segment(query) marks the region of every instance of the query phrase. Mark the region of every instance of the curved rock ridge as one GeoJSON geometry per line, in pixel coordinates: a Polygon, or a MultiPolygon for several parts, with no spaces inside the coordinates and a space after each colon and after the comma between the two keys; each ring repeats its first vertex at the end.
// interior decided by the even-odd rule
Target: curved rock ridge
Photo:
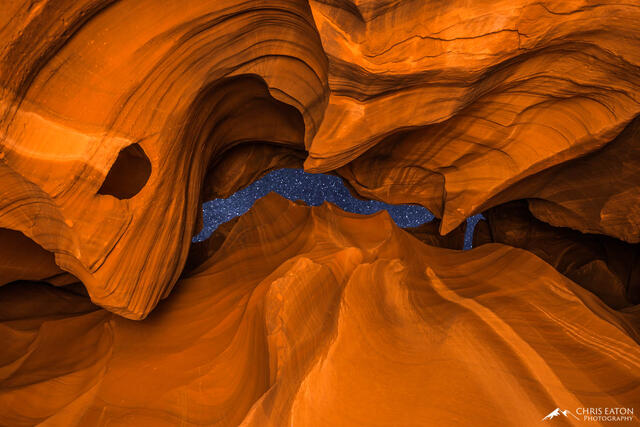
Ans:
{"type": "MultiPolygon", "coordinates": [[[[609,235],[632,243],[639,241],[637,123],[640,112],[640,4],[607,1],[505,0],[494,1],[342,0],[199,0],[142,2],[131,0],[9,0],[0,12],[0,164],[1,212],[9,212],[19,197],[23,219],[0,227],[19,232],[32,241],[33,257],[53,258],[56,267],[31,276],[28,257],[0,282],[66,273],[84,283],[94,303],[134,320],[144,318],[172,289],[184,267],[203,200],[227,196],[275,168],[304,166],[307,171],[338,173],[358,196],[394,204],[421,204],[441,219],[440,234],[447,234],[471,215],[512,200],[527,199],[535,216],[556,226],[609,235]],[[4,189],[21,180],[27,182],[18,196],[4,189]]],[[[14,240],[6,239],[0,253],[14,240]]]]}
{"type": "Polygon", "coordinates": [[[464,246],[466,227],[468,227],[468,223],[462,223],[455,229],[444,236],[439,234],[440,222],[437,218],[433,220],[416,227],[412,227],[404,228],[405,231],[411,234],[419,240],[428,245],[444,248],[462,250],[464,246]]]}
{"type": "MultiPolygon", "coordinates": [[[[182,272],[203,195],[232,192],[264,173],[265,169],[292,165],[287,152],[303,150],[305,134],[311,138],[321,120],[327,96],[327,62],[307,3],[287,0],[265,2],[225,0],[153,1],[65,0],[34,2],[10,1],[0,14],[0,168],[9,168],[33,187],[21,196],[30,202],[51,205],[9,229],[21,231],[40,246],[54,253],[57,265],[81,279],[94,302],[129,318],[143,318],[170,290],[182,272]],[[235,164],[240,146],[254,141],[271,144],[277,150],[240,149],[244,160],[265,154],[272,160],[250,163],[217,186],[218,164],[235,164]],[[33,223],[51,223],[44,233],[22,230],[34,227],[33,223]],[[211,176],[205,192],[200,190],[206,176],[211,176]]],[[[0,210],[9,209],[11,201],[2,194],[0,210]]]]}
{"type": "Polygon", "coordinates": [[[525,201],[518,201],[495,207],[483,213],[487,222],[481,222],[475,230],[474,245],[480,245],[493,242],[506,244],[527,250],[535,254],[572,280],[597,295],[605,303],[615,309],[631,308],[640,304],[640,244],[629,244],[607,236],[583,234],[577,231],[566,228],[556,228],[533,217],[525,201]]]}
{"type": "Polygon", "coordinates": [[[347,213],[330,204],[312,208],[295,203],[271,193],[233,224],[215,254],[179,283],[168,298],[142,323],[129,320],[89,304],[87,299],[58,288],[19,282],[0,288],[0,341],[12,344],[2,352],[0,367],[0,425],[188,425],[242,426],[483,425],[526,425],[535,423],[556,407],[629,407],[635,405],[640,391],[640,352],[636,313],[617,313],[531,253],[505,245],[489,244],[465,252],[427,246],[396,226],[386,212],[365,216],[347,213]]]}
{"type": "Polygon", "coordinates": [[[542,172],[531,180],[538,188],[529,202],[529,208],[536,217],[552,225],[569,227],[587,233],[603,234],[631,243],[640,243],[640,169],[640,118],[636,118],[617,138],[599,151],[542,172]]]}
{"type": "MultiPolygon", "coordinates": [[[[444,235],[468,217],[496,204],[486,202],[506,191],[517,192],[520,180],[570,159],[592,152],[613,139],[640,111],[640,4],[612,2],[512,0],[461,2],[381,1],[310,1],[323,46],[329,58],[330,100],[320,129],[310,145],[305,167],[312,172],[337,169],[361,195],[394,203],[419,203],[443,219],[441,231],[444,235]]],[[[622,217],[622,223],[639,223],[637,213],[632,220],[622,217]]],[[[608,190],[598,179],[594,185],[600,192],[608,190]]],[[[636,184],[627,183],[628,190],[635,194],[636,184]]],[[[512,194],[506,201],[526,197],[512,194]]]]}

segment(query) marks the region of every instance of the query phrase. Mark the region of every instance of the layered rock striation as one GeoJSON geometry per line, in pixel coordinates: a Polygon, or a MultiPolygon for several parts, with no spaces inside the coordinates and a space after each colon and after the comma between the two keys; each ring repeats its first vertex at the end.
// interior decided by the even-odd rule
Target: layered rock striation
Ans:
{"type": "Polygon", "coordinates": [[[74,1],[14,2],[0,12],[0,88],[0,167],[11,180],[24,180],[31,189],[2,198],[0,209],[10,211],[22,200],[32,211],[20,224],[1,226],[24,233],[41,247],[55,255],[56,265],[83,281],[94,302],[129,318],[144,318],[163,296],[167,296],[183,269],[203,195],[233,192],[270,168],[298,164],[305,134],[312,135],[326,105],[326,59],[307,3],[279,1],[266,8],[258,2],[216,1],[199,2],[74,1]],[[34,230],[44,222],[52,224],[43,232],[34,230]],[[220,167],[234,172],[221,178],[220,167]],[[253,162],[252,157],[267,157],[269,161],[253,162]],[[256,141],[263,145],[240,148],[256,141]],[[202,185],[208,176],[207,192],[202,185]],[[235,167],[247,160],[242,169],[235,167]]]}
{"type": "Polygon", "coordinates": [[[128,318],[145,318],[161,298],[168,296],[184,266],[202,200],[229,195],[270,170],[285,166],[339,174],[360,197],[423,205],[442,219],[440,230],[445,235],[471,215],[512,200],[529,199],[534,216],[552,224],[638,243],[637,117],[640,112],[640,7],[632,3],[531,0],[463,2],[306,0],[144,2],[104,0],[22,2],[14,0],[0,10],[0,164],[1,184],[24,181],[22,195],[3,194],[0,211],[11,211],[23,199],[27,217],[0,226],[21,233],[54,256],[56,267],[80,279],[96,303],[128,318]]]}
{"type": "Polygon", "coordinates": [[[597,0],[422,1],[418,0],[40,0],[7,0],[0,9],[0,425],[34,425],[515,425],[532,424],[557,407],[632,407],[640,401],[640,251],[640,4],[597,0]],[[190,242],[202,222],[202,201],[227,196],[281,166],[337,174],[358,198],[423,205],[439,218],[433,223],[404,231],[384,213],[362,217],[327,204],[311,208],[270,194],[247,214],[224,225],[207,242],[190,242]],[[481,211],[487,220],[476,229],[475,250],[462,252],[464,219],[481,211]]]}
{"type": "Polygon", "coordinates": [[[520,425],[535,423],[555,407],[630,407],[636,404],[640,386],[640,335],[629,314],[618,313],[528,251],[490,243],[466,252],[428,246],[397,227],[386,213],[364,216],[347,213],[334,206],[309,207],[291,202],[271,193],[235,223],[215,254],[174,287],[173,294],[142,322],[131,321],[94,306],[88,300],[62,289],[23,283],[0,287],[0,341],[12,343],[3,351],[0,378],[0,423],[4,425],[208,425],[225,426],[306,425],[520,425]]]}

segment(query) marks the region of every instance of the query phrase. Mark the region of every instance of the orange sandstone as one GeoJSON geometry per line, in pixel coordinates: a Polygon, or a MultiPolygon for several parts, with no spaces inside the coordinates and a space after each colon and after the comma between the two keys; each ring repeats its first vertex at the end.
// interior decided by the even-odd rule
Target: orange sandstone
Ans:
{"type": "Polygon", "coordinates": [[[4,0],[0,14],[0,425],[526,425],[535,423],[556,407],[631,407],[640,401],[637,245],[640,241],[640,6],[631,2],[571,0],[424,1],[416,0],[40,0],[4,0]],[[404,232],[385,213],[366,217],[345,213],[330,204],[313,209],[269,195],[245,216],[220,228],[210,241],[193,246],[190,240],[201,224],[200,205],[205,199],[228,196],[271,170],[284,166],[337,174],[358,197],[424,205],[441,220],[404,232]],[[490,222],[479,226],[476,250],[460,252],[464,218],[485,211],[490,222]]]}
{"type": "MultiPolygon", "coordinates": [[[[638,157],[633,150],[638,125],[629,125],[640,112],[640,8],[632,3],[545,0],[424,2],[413,0],[280,0],[258,1],[215,0],[155,1],[71,0],[31,2],[8,0],[0,12],[0,167],[32,187],[22,198],[46,207],[19,223],[1,227],[20,232],[54,255],[56,266],[82,280],[95,303],[129,318],[142,319],[170,292],[184,266],[203,199],[229,195],[275,167],[304,165],[308,171],[338,173],[359,196],[394,203],[418,203],[442,218],[441,233],[447,234],[471,215],[514,199],[530,198],[534,215],[555,225],[610,235],[631,242],[638,242],[637,179],[638,157]],[[622,177],[608,172],[623,159],[622,177]],[[27,229],[47,221],[45,234],[27,229]],[[595,171],[592,181],[584,183],[584,171],[595,171]]],[[[0,211],[14,202],[2,197],[0,211]]]]}
{"type": "Polygon", "coordinates": [[[1,340],[12,344],[4,350],[0,384],[0,424],[16,426],[43,423],[47,425],[274,425],[335,426],[393,425],[533,425],[555,407],[614,407],[636,405],[640,384],[640,337],[634,324],[527,251],[493,243],[465,252],[429,247],[397,227],[386,213],[364,216],[346,213],[331,205],[309,208],[270,194],[240,218],[214,256],[177,284],[171,296],[142,322],[128,320],[91,305],[86,299],[59,289],[20,284],[0,288],[1,340]]]}

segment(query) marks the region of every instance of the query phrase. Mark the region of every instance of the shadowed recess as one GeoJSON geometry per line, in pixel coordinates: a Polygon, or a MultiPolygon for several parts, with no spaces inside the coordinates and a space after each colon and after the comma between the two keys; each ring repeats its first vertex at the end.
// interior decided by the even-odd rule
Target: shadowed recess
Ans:
{"type": "Polygon", "coordinates": [[[151,164],[146,154],[140,145],[136,143],[128,146],[122,149],[106,177],[98,193],[99,194],[111,195],[119,199],[130,199],[140,192],[147,182],[151,173],[151,164]]]}
{"type": "MultiPolygon", "coordinates": [[[[361,214],[372,214],[386,209],[395,222],[401,227],[415,227],[433,220],[434,215],[422,206],[408,204],[394,205],[372,200],[363,200],[354,198],[339,177],[332,175],[307,173],[300,169],[283,168],[272,172],[225,199],[221,198],[203,203],[203,229],[193,238],[194,242],[206,240],[215,230],[219,225],[247,212],[256,200],[273,191],[291,200],[302,200],[309,205],[317,206],[326,201],[330,202],[349,212],[361,214]]],[[[473,232],[473,227],[483,216],[477,215],[468,219],[468,224],[465,235],[465,249],[471,248],[473,232]]]]}

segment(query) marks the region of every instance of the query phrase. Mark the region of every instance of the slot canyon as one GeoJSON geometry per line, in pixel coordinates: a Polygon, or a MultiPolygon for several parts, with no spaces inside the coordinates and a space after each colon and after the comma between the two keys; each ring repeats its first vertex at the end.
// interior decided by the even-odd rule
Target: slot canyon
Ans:
{"type": "Polygon", "coordinates": [[[0,10],[0,426],[441,426],[640,425],[640,1],[592,0],[2,0],[0,10]]]}

